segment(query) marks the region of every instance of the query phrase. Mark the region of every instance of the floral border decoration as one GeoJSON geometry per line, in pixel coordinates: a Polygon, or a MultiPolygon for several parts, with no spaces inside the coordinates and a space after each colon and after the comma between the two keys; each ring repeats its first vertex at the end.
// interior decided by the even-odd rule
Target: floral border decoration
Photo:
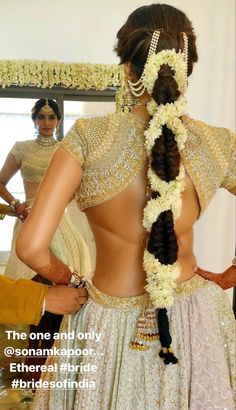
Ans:
{"type": "Polygon", "coordinates": [[[123,98],[123,94],[125,90],[123,70],[122,66],[104,64],[70,63],[66,63],[55,61],[23,60],[0,60],[0,87],[5,88],[12,85],[21,86],[33,86],[41,88],[65,87],[69,89],[86,90],[105,90],[110,87],[118,87],[116,98],[117,111],[124,110],[123,98]]]}

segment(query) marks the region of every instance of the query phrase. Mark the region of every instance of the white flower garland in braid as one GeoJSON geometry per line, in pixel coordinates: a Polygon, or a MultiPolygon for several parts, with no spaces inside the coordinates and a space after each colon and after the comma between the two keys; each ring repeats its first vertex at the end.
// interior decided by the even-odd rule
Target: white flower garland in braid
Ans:
{"type": "MultiPolygon", "coordinates": [[[[184,44],[184,53],[173,50],[163,50],[155,54],[155,52],[148,56],[142,76],[142,85],[151,96],[157,78],[162,65],[169,65],[173,70],[173,76],[181,93],[180,97],[173,103],[162,104],[158,106],[153,98],[147,105],[148,112],[152,115],[148,128],[145,133],[145,143],[149,159],[156,140],[162,135],[162,128],[165,124],[168,129],[172,131],[175,137],[179,152],[184,148],[187,137],[187,132],[180,118],[187,110],[187,104],[183,94],[186,88],[187,78],[187,52],[188,46],[187,39],[187,35],[183,32],[184,44]]],[[[185,171],[183,165],[180,164],[179,174],[175,179],[169,182],[164,181],[156,175],[149,164],[148,174],[148,178],[151,190],[159,193],[159,197],[150,199],[144,209],[143,225],[150,233],[153,223],[155,223],[162,212],[170,210],[173,212],[174,222],[176,222],[180,216],[182,205],[182,195],[185,185],[185,171]]],[[[147,284],[145,288],[149,292],[151,301],[155,308],[168,308],[173,304],[174,298],[174,291],[176,284],[176,280],[180,275],[180,267],[178,261],[170,265],[163,264],[152,254],[146,249],[144,253],[143,264],[145,270],[147,274],[147,284]]],[[[159,35],[155,34],[155,38],[159,39],[159,35]]]]}

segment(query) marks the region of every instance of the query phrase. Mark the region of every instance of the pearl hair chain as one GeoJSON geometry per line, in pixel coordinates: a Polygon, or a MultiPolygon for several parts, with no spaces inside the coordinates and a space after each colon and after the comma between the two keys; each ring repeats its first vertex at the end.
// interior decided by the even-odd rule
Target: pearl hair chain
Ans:
{"type": "MultiPolygon", "coordinates": [[[[151,41],[147,58],[141,77],[135,82],[128,80],[128,84],[131,92],[135,97],[141,97],[144,93],[146,88],[145,87],[143,83],[144,73],[149,61],[151,55],[156,54],[157,47],[160,35],[163,30],[161,29],[157,29],[159,30],[154,31],[151,41]]],[[[183,39],[184,45],[183,50],[185,65],[185,82],[184,82],[182,90],[183,94],[185,93],[187,88],[188,68],[188,38],[187,34],[184,32],[181,34],[183,35],[183,39]]]]}
{"type": "MultiPolygon", "coordinates": [[[[143,95],[145,91],[145,88],[143,84],[143,79],[144,69],[143,72],[141,76],[137,82],[131,82],[129,79],[128,82],[129,86],[132,93],[135,97],[139,97],[143,95]]],[[[153,33],[146,62],[144,68],[145,70],[145,67],[148,62],[149,58],[151,55],[156,53],[157,46],[159,39],[161,31],[162,30],[157,30],[153,33]]]]}
{"type": "Polygon", "coordinates": [[[184,49],[183,49],[185,64],[185,82],[183,88],[183,94],[185,93],[187,88],[188,70],[188,37],[184,31],[183,33],[184,49]]]}

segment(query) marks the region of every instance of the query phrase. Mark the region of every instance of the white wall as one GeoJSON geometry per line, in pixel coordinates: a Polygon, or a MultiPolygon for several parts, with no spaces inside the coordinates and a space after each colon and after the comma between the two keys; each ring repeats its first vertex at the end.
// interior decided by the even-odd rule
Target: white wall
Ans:
{"type": "MultiPolygon", "coordinates": [[[[145,4],[150,4],[154,1],[130,0],[29,0],[0,0],[0,13],[1,17],[0,34],[1,43],[0,54],[0,59],[25,59],[56,60],[70,62],[112,63],[119,62],[113,51],[117,30],[125,21],[129,13],[135,8],[145,4]]],[[[230,128],[234,128],[234,101],[235,79],[234,73],[235,63],[235,0],[167,0],[160,3],[166,2],[183,10],[193,22],[198,39],[199,60],[194,73],[190,86],[189,95],[191,102],[191,112],[194,116],[215,124],[225,125],[230,128]]]]}
{"type": "MultiPolygon", "coordinates": [[[[128,14],[135,8],[145,4],[150,4],[154,1],[128,0],[36,0],[0,0],[0,12],[1,16],[0,35],[1,42],[0,59],[39,59],[80,62],[103,63],[116,63],[117,59],[112,50],[115,43],[116,32],[125,21],[128,14]]],[[[188,97],[191,115],[215,125],[219,125],[234,129],[235,122],[235,0],[167,0],[159,2],[166,2],[183,10],[193,22],[198,39],[199,61],[195,68],[188,92],[188,97]]],[[[234,203],[229,194],[220,192],[216,197],[196,228],[196,251],[198,256],[199,264],[210,269],[219,270],[225,267],[230,263],[234,250],[235,233],[234,210],[234,203]]]]}

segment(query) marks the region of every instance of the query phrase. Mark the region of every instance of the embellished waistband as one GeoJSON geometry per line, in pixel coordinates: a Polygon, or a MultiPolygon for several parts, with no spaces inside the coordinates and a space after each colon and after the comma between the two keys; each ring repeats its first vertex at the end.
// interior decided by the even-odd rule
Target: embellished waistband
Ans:
{"type": "Polygon", "coordinates": [[[119,297],[108,295],[104,293],[94,286],[90,280],[86,280],[86,286],[90,299],[97,302],[101,305],[108,308],[122,310],[127,311],[132,310],[136,308],[147,307],[149,304],[149,294],[145,293],[137,296],[125,297],[119,297]]]}
{"type": "Polygon", "coordinates": [[[206,286],[209,282],[197,274],[194,275],[194,276],[187,280],[178,284],[175,290],[176,296],[181,295],[187,295],[193,293],[202,288],[206,286]]]}
{"type": "MultiPolygon", "coordinates": [[[[91,300],[95,301],[101,305],[108,308],[122,310],[127,311],[132,310],[136,308],[146,307],[150,306],[150,301],[149,294],[145,293],[137,296],[125,297],[118,297],[109,295],[104,293],[94,286],[90,280],[86,280],[86,286],[89,296],[91,300]]],[[[176,297],[182,296],[186,295],[191,294],[204,287],[205,287],[208,282],[203,278],[196,274],[193,277],[177,285],[175,292],[176,297]]]]}

